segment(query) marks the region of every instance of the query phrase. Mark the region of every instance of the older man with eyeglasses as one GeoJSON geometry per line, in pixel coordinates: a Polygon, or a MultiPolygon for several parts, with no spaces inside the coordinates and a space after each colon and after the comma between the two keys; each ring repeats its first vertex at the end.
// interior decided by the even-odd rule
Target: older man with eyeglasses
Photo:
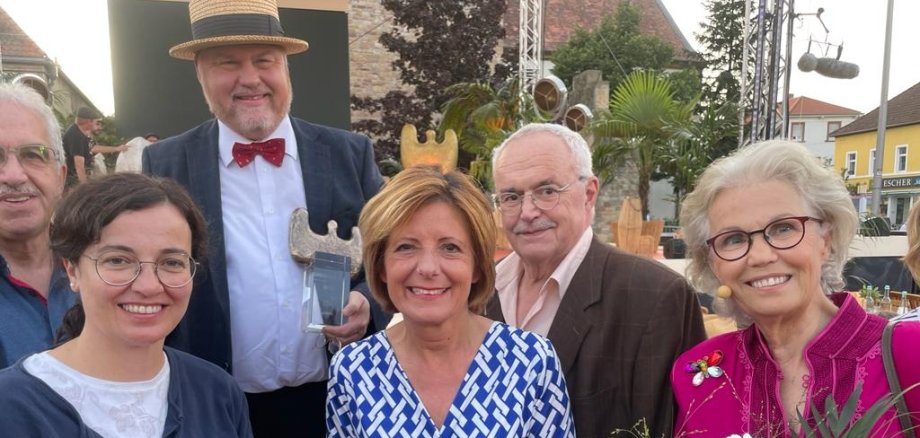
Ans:
{"type": "Polygon", "coordinates": [[[594,237],[591,226],[600,183],[591,168],[591,152],[584,138],[562,126],[551,124],[530,124],[515,133],[493,152],[493,173],[496,191],[495,202],[502,215],[502,228],[515,251],[497,265],[496,296],[488,305],[487,316],[550,338],[561,360],[570,395],[578,437],[608,437],[615,429],[630,429],[643,419],[654,437],[671,435],[674,409],[668,377],[672,362],[682,352],[705,338],[700,308],[693,290],[680,275],[653,261],[619,251],[594,237]]]}
{"type": "Polygon", "coordinates": [[[52,211],[62,196],[66,171],[59,125],[51,111],[36,92],[22,85],[0,84],[0,368],[8,366],[27,354],[43,350],[51,346],[54,334],[66,311],[76,300],[76,295],[71,291],[60,263],[56,263],[50,250],[48,234],[52,211]]]}

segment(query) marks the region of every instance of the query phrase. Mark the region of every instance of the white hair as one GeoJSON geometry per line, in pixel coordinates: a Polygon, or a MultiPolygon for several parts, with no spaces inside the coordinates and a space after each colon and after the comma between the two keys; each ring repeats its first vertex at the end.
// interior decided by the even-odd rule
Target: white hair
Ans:
{"type": "MultiPolygon", "coordinates": [[[[770,181],[787,182],[801,197],[808,214],[822,220],[822,228],[830,239],[830,252],[821,269],[821,287],[826,294],[839,290],[845,285],[842,276],[843,267],[848,259],[848,249],[855,235],[858,225],[858,216],[843,179],[831,169],[822,167],[814,156],[798,142],[777,140],[752,144],[712,163],[701,176],[694,191],[688,195],[682,204],[680,221],[690,259],[687,269],[688,280],[697,288],[711,294],[719,284],[710,264],[711,252],[706,242],[709,236],[709,210],[717,197],[724,189],[742,187],[770,181]]],[[[739,311],[729,304],[723,312],[738,317],[739,311]]]]}
{"type": "Polygon", "coordinates": [[[501,155],[509,143],[535,133],[539,133],[543,132],[555,135],[564,141],[568,147],[575,166],[575,170],[578,177],[585,178],[594,176],[592,169],[592,160],[590,148],[582,136],[562,125],[547,123],[531,123],[519,129],[506,139],[496,148],[492,151],[492,158],[493,180],[495,175],[496,165],[501,155]]]}
{"type": "Polygon", "coordinates": [[[25,85],[16,83],[0,83],[0,104],[12,104],[32,112],[41,121],[45,128],[45,133],[50,142],[49,146],[54,150],[57,159],[60,164],[64,164],[65,160],[65,156],[62,143],[61,128],[56,118],[50,108],[45,102],[43,98],[33,89],[25,85]]]}

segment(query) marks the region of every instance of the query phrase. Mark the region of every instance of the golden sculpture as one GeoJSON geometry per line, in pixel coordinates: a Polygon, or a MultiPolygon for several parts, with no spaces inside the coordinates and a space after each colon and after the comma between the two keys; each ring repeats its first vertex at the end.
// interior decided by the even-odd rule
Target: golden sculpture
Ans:
{"type": "Polygon", "coordinates": [[[352,227],[352,238],[347,240],[340,239],[336,233],[338,224],[333,219],[328,222],[328,233],[324,235],[314,234],[310,228],[307,209],[297,208],[291,215],[289,234],[289,250],[295,261],[310,266],[313,262],[315,252],[322,252],[339,255],[349,256],[351,260],[350,274],[353,278],[360,270],[362,262],[362,241],[357,227],[352,227]]]}
{"type": "Polygon", "coordinates": [[[435,130],[426,130],[426,140],[423,144],[418,142],[417,129],[413,124],[405,124],[402,129],[400,147],[400,159],[404,169],[419,165],[438,165],[444,173],[456,169],[458,157],[458,140],[455,132],[449,129],[445,133],[443,142],[437,143],[435,130]]]}

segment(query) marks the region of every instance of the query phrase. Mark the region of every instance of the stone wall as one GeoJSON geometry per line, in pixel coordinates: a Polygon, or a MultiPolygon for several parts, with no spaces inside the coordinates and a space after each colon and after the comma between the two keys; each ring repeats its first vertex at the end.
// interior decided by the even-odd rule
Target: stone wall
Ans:
{"type": "MultiPolygon", "coordinates": [[[[379,41],[380,36],[393,28],[392,15],[381,4],[379,0],[349,0],[348,14],[351,94],[360,97],[381,97],[394,88],[402,87],[398,74],[391,65],[397,57],[385,48],[379,41]]],[[[352,122],[369,118],[367,112],[351,111],[352,122]]]]}
{"type": "Polygon", "coordinates": [[[601,241],[610,242],[612,235],[610,226],[612,222],[617,221],[623,201],[627,196],[638,197],[637,187],[638,173],[634,164],[630,162],[622,165],[616,173],[616,178],[601,189],[596,205],[594,221],[592,227],[595,234],[601,241]]]}

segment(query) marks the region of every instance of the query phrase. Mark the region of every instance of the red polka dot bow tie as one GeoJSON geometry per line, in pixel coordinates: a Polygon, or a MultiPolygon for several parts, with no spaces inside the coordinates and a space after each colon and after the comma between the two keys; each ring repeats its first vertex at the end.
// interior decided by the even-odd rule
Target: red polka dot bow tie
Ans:
{"type": "Polygon", "coordinates": [[[232,154],[235,160],[241,168],[245,167],[253,161],[256,155],[260,155],[267,161],[277,167],[281,166],[284,157],[285,145],[285,140],[282,138],[276,138],[261,142],[256,142],[247,144],[239,143],[234,144],[232,150],[232,154]]]}

